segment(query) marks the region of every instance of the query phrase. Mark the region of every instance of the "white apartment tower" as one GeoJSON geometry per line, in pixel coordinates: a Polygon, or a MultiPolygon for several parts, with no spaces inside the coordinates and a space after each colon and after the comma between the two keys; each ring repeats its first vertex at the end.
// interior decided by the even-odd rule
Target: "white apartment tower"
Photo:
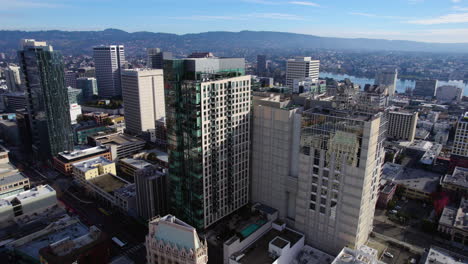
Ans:
{"type": "Polygon", "coordinates": [[[397,69],[383,69],[378,71],[376,75],[374,84],[377,85],[386,87],[388,90],[388,94],[389,96],[393,96],[395,94],[396,88],[397,79],[398,71],[397,69]]]}
{"type": "Polygon", "coordinates": [[[195,228],[171,215],[165,215],[167,216],[153,218],[149,223],[149,232],[146,237],[145,245],[147,254],[146,258],[148,264],[172,264],[176,263],[181,264],[208,264],[208,249],[207,242],[200,239],[195,228]]]}
{"type": "Polygon", "coordinates": [[[125,62],[124,45],[110,45],[108,46],[101,46],[93,48],[93,54],[95,65],[95,70],[98,88],[99,96],[110,98],[110,97],[117,96],[121,95],[122,91],[121,86],[121,70],[123,69],[125,62]]]}
{"type": "Polygon", "coordinates": [[[387,134],[387,138],[391,139],[407,141],[413,141],[415,137],[416,128],[418,119],[418,112],[394,111],[389,111],[387,114],[388,125],[387,134]]]}
{"type": "Polygon", "coordinates": [[[293,88],[294,79],[303,79],[308,77],[314,79],[319,79],[319,70],[320,60],[312,60],[311,57],[297,57],[287,61],[286,78],[286,86],[293,88]]]}
{"type": "Polygon", "coordinates": [[[15,65],[9,65],[4,71],[7,86],[9,91],[15,92],[21,90],[21,76],[20,67],[15,65]]]}
{"type": "Polygon", "coordinates": [[[149,130],[155,129],[157,121],[165,120],[164,78],[163,78],[163,70],[147,69],[132,69],[130,70],[123,70],[121,75],[122,85],[122,95],[124,103],[126,120],[126,132],[133,135],[138,135],[149,130]]]}
{"type": "Polygon", "coordinates": [[[457,124],[455,135],[454,142],[452,150],[452,155],[460,156],[463,157],[468,158],[468,112],[467,112],[462,116],[461,116],[457,124]]]}

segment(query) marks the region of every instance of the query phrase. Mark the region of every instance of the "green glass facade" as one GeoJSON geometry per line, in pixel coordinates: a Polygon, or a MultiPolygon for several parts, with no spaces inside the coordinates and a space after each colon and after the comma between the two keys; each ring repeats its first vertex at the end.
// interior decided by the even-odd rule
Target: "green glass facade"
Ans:
{"type": "Polygon", "coordinates": [[[73,136],[70,117],[68,95],[67,89],[65,85],[64,74],[64,67],[61,54],[55,51],[49,46],[26,46],[24,49],[18,52],[20,62],[25,80],[27,100],[27,107],[30,118],[33,155],[36,160],[44,160],[50,158],[58,153],[66,150],[70,151],[73,150],[73,136]]]}

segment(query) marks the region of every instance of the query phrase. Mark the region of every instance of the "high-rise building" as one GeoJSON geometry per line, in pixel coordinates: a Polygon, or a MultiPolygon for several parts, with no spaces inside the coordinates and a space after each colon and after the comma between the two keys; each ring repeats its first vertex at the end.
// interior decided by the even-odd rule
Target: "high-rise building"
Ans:
{"type": "Polygon", "coordinates": [[[37,160],[43,160],[46,158],[50,158],[60,152],[73,150],[73,133],[72,133],[67,89],[64,80],[64,67],[61,55],[45,42],[40,42],[33,40],[22,40],[23,50],[19,51],[18,55],[25,81],[27,100],[32,139],[33,151],[37,160]]]}
{"type": "Polygon", "coordinates": [[[169,160],[170,210],[182,219],[198,228],[205,228],[209,226],[243,206],[249,201],[249,150],[251,77],[245,75],[245,60],[238,58],[225,58],[207,57],[165,61],[164,78],[166,93],[166,110],[169,160]]]}
{"type": "MultiPolygon", "coordinates": [[[[298,171],[297,162],[299,154],[299,146],[301,115],[301,111],[299,107],[295,107],[292,101],[280,98],[280,96],[273,96],[264,98],[258,97],[254,97],[253,105],[252,138],[252,183],[251,198],[253,202],[259,202],[269,206],[278,210],[280,219],[294,219],[297,186],[288,187],[288,182],[290,183],[297,179],[298,171]]],[[[288,224],[293,224],[293,222],[288,222],[288,224]]]]}
{"type": "Polygon", "coordinates": [[[366,242],[372,229],[374,214],[379,188],[381,166],[384,160],[384,149],[383,144],[385,137],[386,123],[382,113],[366,114],[344,110],[320,108],[312,108],[303,112],[302,117],[299,162],[299,172],[297,182],[297,190],[295,214],[295,228],[305,233],[307,242],[324,251],[336,254],[345,246],[358,248],[366,242]]]}
{"type": "Polygon", "coordinates": [[[436,90],[438,82],[437,80],[419,80],[417,81],[416,82],[415,87],[413,91],[413,96],[426,97],[432,97],[436,96],[436,90]]]}
{"type": "Polygon", "coordinates": [[[93,96],[98,95],[96,78],[91,77],[81,77],[76,80],[76,86],[77,89],[81,89],[82,93],[83,101],[87,101],[93,98],[93,96]]]}
{"type": "Polygon", "coordinates": [[[445,103],[459,102],[461,100],[463,92],[463,88],[458,87],[456,86],[448,85],[445,85],[437,87],[436,98],[438,102],[445,103]]]}
{"type": "Polygon", "coordinates": [[[68,96],[69,104],[82,104],[82,95],[83,97],[82,90],[80,89],[73,88],[71,87],[67,87],[68,96]]]}
{"type": "Polygon", "coordinates": [[[166,60],[171,60],[172,58],[172,53],[170,52],[164,52],[160,50],[162,49],[156,48],[148,48],[147,51],[147,67],[153,69],[163,69],[163,61],[166,60]]]}
{"type": "Polygon", "coordinates": [[[67,87],[77,88],[76,79],[77,81],[77,76],[78,74],[74,71],[66,71],[65,74],[65,83],[67,87]]]}
{"type": "Polygon", "coordinates": [[[257,70],[256,74],[260,76],[264,75],[266,72],[267,68],[266,55],[257,55],[257,70]]]}
{"type": "Polygon", "coordinates": [[[9,91],[15,92],[17,91],[21,91],[21,76],[20,67],[15,65],[9,65],[4,71],[7,86],[9,91]]]}
{"type": "Polygon", "coordinates": [[[468,158],[468,139],[467,141],[468,133],[468,112],[467,112],[462,116],[461,116],[457,124],[456,129],[453,147],[452,148],[452,155],[460,156],[463,157],[468,158]]]}
{"type": "Polygon", "coordinates": [[[99,96],[110,98],[116,96],[120,96],[122,92],[121,87],[121,72],[125,64],[124,45],[110,45],[108,46],[104,46],[94,47],[93,52],[94,52],[95,72],[98,86],[99,96]]]}
{"type": "Polygon", "coordinates": [[[375,85],[384,86],[388,89],[389,96],[393,96],[395,94],[398,71],[397,69],[382,69],[377,72],[374,83],[375,85]]]}
{"type": "Polygon", "coordinates": [[[408,141],[412,142],[415,137],[416,129],[418,118],[418,112],[396,111],[389,111],[387,114],[388,125],[387,132],[387,137],[391,139],[401,140],[408,141]]]}
{"type": "Polygon", "coordinates": [[[156,121],[163,120],[165,119],[165,108],[164,85],[163,71],[155,69],[134,69],[122,71],[122,95],[125,107],[126,127],[127,134],[138,135],[155,128],[156,121]]]}
{"type": "Polygon", "coordinates": [[[208,249],[207,242],[200,239],[195,228],[171,215],[167,215],[165,216],[152,219],[149,223],[149,231],[145,243],[147,255],[146,259],[148,264],[168,264],[172,263],[195,264],[208,264],[208,249]],[[172,250],[165,250],[169,248],[172,250]]]}
{"type": "Polygon", "coordinates": [[[311,57],[296,57],[295,59],[291,59],[287,61],[286,78],[286,86],[293,88],[294,79],[303,79],[309,77],[313,79],[319,79],[319,70],[320,60],[312,60],[311,57]]]}

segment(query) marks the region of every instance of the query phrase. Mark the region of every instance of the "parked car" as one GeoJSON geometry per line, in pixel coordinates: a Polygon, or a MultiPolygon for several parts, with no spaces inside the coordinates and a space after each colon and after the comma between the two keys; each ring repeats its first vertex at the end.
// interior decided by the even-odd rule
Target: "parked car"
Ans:
{"type": "Polygon", "coordinates": [[[389,252],[385,252],[384,255],[385,256],[389,258],[394,258],[394,255],[389,252]]]}

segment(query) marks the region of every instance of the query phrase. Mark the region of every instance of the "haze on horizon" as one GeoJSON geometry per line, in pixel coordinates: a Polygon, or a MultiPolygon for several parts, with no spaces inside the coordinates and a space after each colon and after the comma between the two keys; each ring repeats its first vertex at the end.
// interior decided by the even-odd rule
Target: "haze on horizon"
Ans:
{"type": "Polygon", "coordinates": [[[78,1],[66,0],[0,0],[0,29],[11,30],[101,30],[107,28],[116,28],[131,32],[142,31],[183,34],[211,31],[227,31],[236,32],[244,30],[289,32],[328,37],[363,38],[406,40],[429,42],[452,43],[468,42],[468,0],[394,0],[390,1],[360,0],[349,1],[335,0],[314,0],[310,1],[280,0],[205,0],[193,1],[141,0],[129,2],[122,0],[82,0],[78,1]]]}

